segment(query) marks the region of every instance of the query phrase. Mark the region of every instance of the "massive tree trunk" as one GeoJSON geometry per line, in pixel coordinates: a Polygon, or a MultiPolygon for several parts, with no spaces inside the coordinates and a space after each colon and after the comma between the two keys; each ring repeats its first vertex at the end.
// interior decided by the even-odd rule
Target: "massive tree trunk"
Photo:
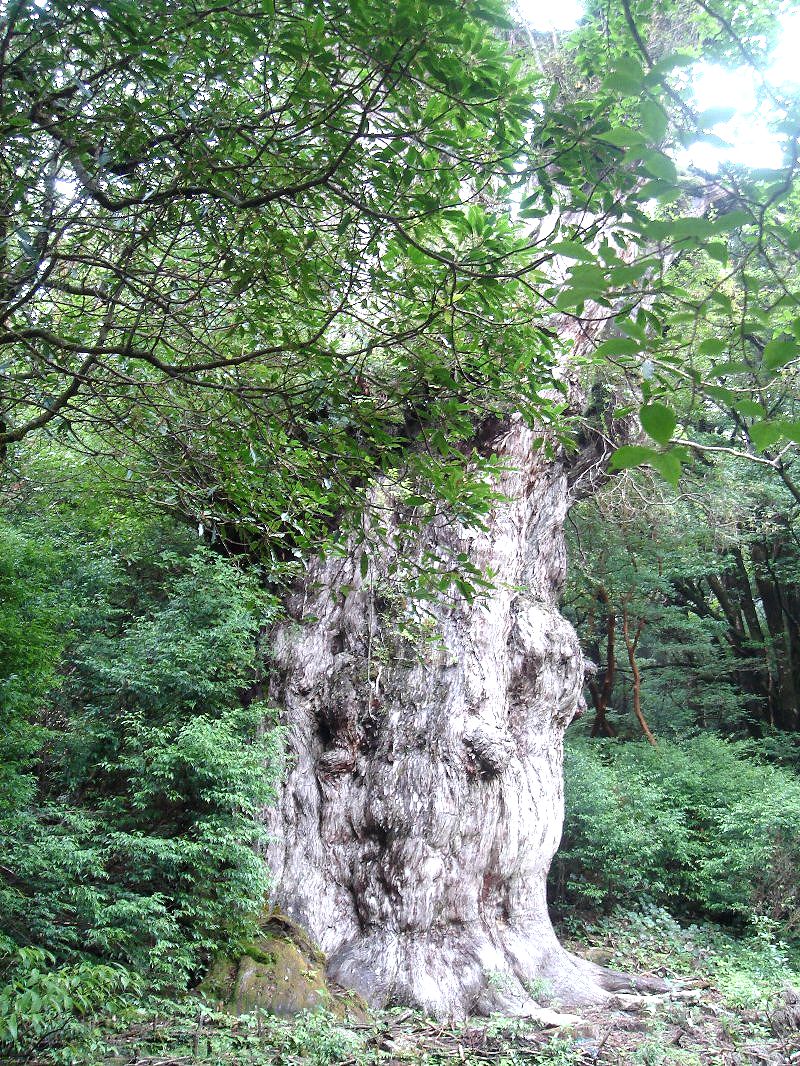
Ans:
{"type": "MultiPolygon", "coordinates": [[[[413,1004],[444,1018],[491,1012],[528,1013],[541,1001],[573,1005],[603,999],[603,971],[564,952],[553,933],[546,905],[546,877],[562,826],[562,738],[581,701],[583,662],[576,634],[557,609],[557,597],[566,571],[562,528],[569,502],[568,471],[564,458],[547,458],[522,420],[514,417],[487,446],[507,464],[498,486],[504,497],[480,532],[440,519],[420,528],[415,539],[397,533],[395,547],[362,576],[358,554],[314,562],[288,608],[297,622],[284,624],[275,635],[272,698],[283,710],[292,762],[279,805],[270,816],[274,839],[268,854],[275,881],[274,901],[309,931],[328,954],[331,976],[375,1004],[413,1004]],[[477,603],[458,597],[431,606],[427,622],[413,603],[404,603],[387,574],[394,559],[421,559],[426,551],[466,557],[494,577],[494,589],[477,603]]],[[[383,496],[381,522],[397,532],[400,517],[383,496]]]]}

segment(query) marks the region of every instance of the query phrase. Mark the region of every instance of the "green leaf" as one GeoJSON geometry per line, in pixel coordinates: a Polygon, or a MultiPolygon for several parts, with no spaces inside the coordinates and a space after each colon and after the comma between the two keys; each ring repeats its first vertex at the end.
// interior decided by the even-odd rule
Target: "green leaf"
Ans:
{"type": "Polygon", "coordinates": [[[607,75],[603,80],[601,87],[603,91],[609,92],[614,92],[629,96],[639,96],[644,87],[642,78],[631,75],[623,71],[614,71],[607,75]]]}
{"type": "Polygon", "coordinates": [[[663,153],[656,150],[647,150],[638,154],[646,170],[654,177],[672,183],[678,182],[678,174],[675,162],[663,153]]]}
{"type": "Polygon", "coordinates": [[[677,488],[681,474],[681,462],[675,449],[666,452],[654,453],[648,460],[651,466],[669,483],[677,488]]]}
{"type": "Polygon", "coordinates": [[[642,349],[641,343],[633,338],[625,337],[612,337],[601,343],[595,351],[594,355],[608,355],[615,356],[622,355],[639,354],[642,349]]]}
{"type": "Polygon", "coordinates": [[[749,436],[751,441],[758,451],[762,452],[773,445],[780,439],[783,434],[782,424],[778,421],[763,421],[758,423],[754,423],[748,430],[749,436]]]}
{"type": "Polygon", "coordinates": [[[800,354],[797,341],[785,339],[774,339],[765,346],[763,354],[763,363],[766,369],[771,370],[778,369],[800,354]]]}
{"type": "Polygon", "coordinates": [[[578,242],[570,241],[559,241],[549,246],[550,250],[560,255],[593,264],[597,264],[597,257],[590,251],[578,242]]]}
{"type": "Polygon", "coordinates": [[[606,274],[598,265],[575,265],[570,268],[569,282],[577,288],[583,288],[595,292],[602,292],[606,287],[606,274]]]}
{"type": "Polygon", "coordinates": [[[668,443],[672,436],[677,424],[677,419],[672,409],[661,402],[655,401],[641,406],[639,413],[640,422],[648,435],[659,443],[664,444],[668,443]]]}
{"type": "Polygon", "coordinates": [[[671,71],[677,67],[682,67],[691,65],[697,62],[698,57],[689,53],[671,53],[659,60],[648,74],[648,81],[655,81],[665,74],[671,71]]]}
{"type": "Polygon", "coordinates": [[[715,107],[704,110],[699,116],[698,122],[701,127],[705,129],[728,122],[736,113],[736,107],[715,107]]]}
{"type": "Polygon", "coordinates": [[[729,315],[733,315],[733,307],[731,299],[727,294],[718,290],[713,290],[710,295],[710,299],[717,304],[729,315]]]}
{"type": "Polygon", "coordinates": [[[710,372],[712,376],[717,377],[739,374],[747,374],[751,373],[751,369],[747,364],[740,361],[726,361],[713,367],[710,372]]]}
{"type": "Polygon", "coordinates": [[[668,126],[668,117],[662,106],[652,99],[646,99],[641,103],[639,108],[643,132],[650,141],[659,142],[665,137],[668,126]]]}
{"type": "Polygon", "coordinates": [[[786,420],[781,420],[782,436],[796,444],[800,444],[800,420],[786,420]]]}
{"type": "Polygon", "coordinates": [[[728,346],[728,342],[718,338],[707,338],[700,343],[697,350],[700,354],[713,356],[718,355],[725,351],[728,346]]]}
{"type": "Polygon", "coordinates": [[[724,387],[709,385],[705,385],[703,389],[704,394],[710,397],[723,405],[732,405],[736,399],[736,394],[730,390],[724,387]]]}
{"type": "Polygon", "coordinates": [[[766,413],[764,407],[760,404],[748,398],[735,401],[734,406],[737,411],[747,417],[763,418],[766,413]]]}
{"type": "Polygon", "coordinates": [[[659,454],[653,449],[645,446],[635,445],[626,445],[617,449],[613,454],[610,461],[610,470],[626,470],[650,461],[653,455],[659,454]]]}
{"type": "Polygon", "coordinates": [[[627,78],[636,81],[641,88],[644,78],[644,71],[640,60],[630,55],[623,55],[615,60],[612,73],[623,75],[627,78]]]}
{"type": "Polygon", "coordinates": [[[486,4],[472,8],[471,14],[477,18],[503,30],[509,30],[514,29],[514,24],[499,6],[493,9],[486,4]]]}
{"type": "Polygon", "coordinates": [[[369,559],[367,553],[362,552],[360,559],[360,572],[363,579],[367,576],[369,565],[369,559]]]}
{"type": "Polygon", "coordinates": [[[751,213],[745,210],[737,209],[721,215],[712,222],[712,229],[716,232],[730,232],[746,225],[751,224],[755,221],[751,213]]]}
{"type": "Polygon", "coordinates": [[[629,127],[615,127],[599,135],[600,139],[616,147],[623,148],[639,147],[644,144],[644,138],[640,132],[629,127]]]}

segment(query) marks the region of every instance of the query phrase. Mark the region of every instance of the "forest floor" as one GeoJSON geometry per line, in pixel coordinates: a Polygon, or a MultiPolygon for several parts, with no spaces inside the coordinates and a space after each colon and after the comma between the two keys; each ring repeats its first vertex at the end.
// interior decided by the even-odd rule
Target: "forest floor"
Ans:
{"type": "Polygon", "coordinates": [[[574,920],[561,931],[571,948],[617,969],[663,976],[673,984],[674,995],[641,998],[634,1004],[623,998],[600,1010],[584,1012],[582,1024],[572,1029],[543,1029],[528,1021],[494,1017],[448,1027],[409,1010],[381,1011],[343,1021],[341,1014],[319,1011],[285,1019],[264,1015],[236,1017],[209,1011],[194,1001],[142,1010],[140,1016],[94,1032],[93,1046],[64,1061],[132,1066],[191,1066],[196,1063],[241,1066],[367,1066],[374,1063],[392,1064],[491,1063],[495,1066],[537,1063],[559,1066],[743,1066],[747,1064],[800,1064],[800,990],[800,972],[767,921],[747,938],[736,938],[713,926],[684,926],[660,911],[621,915],[591,924],[574,920]]]}

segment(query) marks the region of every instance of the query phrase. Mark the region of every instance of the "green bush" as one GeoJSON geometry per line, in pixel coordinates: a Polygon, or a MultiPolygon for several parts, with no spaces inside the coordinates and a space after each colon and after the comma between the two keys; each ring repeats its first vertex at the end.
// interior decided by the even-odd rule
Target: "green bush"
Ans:
{"type": "Polygon", "coordinates": [[[137,980],[122,967],[84,962],[57,968],[52,954],[38,948],[23,948],[0,955],[0,972],[5,982],[0,991],[0,1048],[6,1061],[20,1060],[28,1062],[55,1047],[62,1051],[70,1044],[82,1045],[82,1051],[91,1050],[85,1045],[98,1043],[88,1023],[97,1015],[109,1015],[124,1005],[139,988],[137,980]]]}
{"type": "Polygon", "coordinates": [[[590,921],[585,915],[571,914],[568,921],[572,934],[581,941],[601,947],[612,969],[656,972],[665,976],[705,981],[719,992],[728,1007],[758,1010],[763,1014],[773,1008],[785,990],[798,984],[797,956],[782,938],[782,931],[776,922],[766,917],[755,917],[747,929],[727,929],[710,922],[690,923],[680,921],[658,906],[645,904],[633,910],[618,908],[611,914],[596,916],[590,921]]]}
{"type": "Polygon", "coordinates": [[[789,771],[762,761],[752,745],[705,736],[679,743],[661,742],[656,749],[645,743],[593,742],[581,741],[568,745],[565,757],[566,814],[563,841],[551,874],[551,893],[556,904],[608,909],[618,903],[656,903],[678,913],[746,923],[759,914],[780,922],[788,932],[800,928],[800,908],[796,888],[800,874],[800,781],[789,771]]]}
{"type": "Polygon", "coordinates": [[[46,733],[35,715],[44,695],[53,684],[62,644],[59,632],[59,617],[49,590],[56,565],[48,544],[39,544],[11,527],[0,523],[0,814],[30,801],[37,788],[33,770],[36,754],[46,733]]]}
{"type": "Polygon", "coordinates": [[[19,522],[19,528],[0,527],[5,554],[0,576],[12,575],[15,591],[0,616],[0,691],[13,694],[2,703],[5,767],[0,798],[0,934],[10,946],[38,947],[53,953],[57,965],[117,962],[145,976],[153,987],[182,988],[215,950],[250,934],[267,886],[267,870],[255,847],[262,837],[257,814],[271,800],[281,757],[280,735],[260,697],[260,634],[275,608],[255,575],[208,551],[173,526],[129,520],[112,535],[78,525],[19,522]],[[33,619],[33,641],[14,638],[33,619]]]}

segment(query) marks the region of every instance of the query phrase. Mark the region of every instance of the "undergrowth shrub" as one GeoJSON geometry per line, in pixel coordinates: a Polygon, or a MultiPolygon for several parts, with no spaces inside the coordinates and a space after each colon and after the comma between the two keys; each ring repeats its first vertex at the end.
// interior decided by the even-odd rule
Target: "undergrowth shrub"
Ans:
{"type": "Polygon", "coordinates": [[[778,921],[790,935],[800,929],[800,905],[797,888],[800,872],[800,781],[791,771],[763,762],[753,745],[704,736],[678,743],[662,742],[655,748],[643,742],[571,742],[565,754],[565,822],[563,840],[551,873],[551,895],[556,905],[607,909],[616,904],[656,903],[676,913],[744,923],[759,915],[778,921]]]}
{"type": "Polygon", "coordinates": [[[764,1010],[777,1001],[787,987],[796,987],[800,977],[797,954],[784,942],[780,926],[769,918],[757,917],[744,929],[731,930],[710,922],[689,923],[677,919],[661,907],[645,904],[634,910],[616,908],[613,913],[592,918],[573,912],[566,921],[571,933],[584,944],[588,942],[602,947],[612,968],[656,971],[669,977],[705,979],[718,990],[728,1007],[764,1010]]]}
{"type": "Polygon", "coordinates": [[[0,1049],[4,1061],[28,1061],[55,1050],[58,1058],[63,1061],[85,1060],[86,1054],[105,1051],[103,1043],[98,1041],[90,1023],[99,1015],[110,1015],[127,1004],[140,988],[137,978],[121,966],[84,962],[58,967],[52,954],[39,948],[28,947],[0,952],[0,974],[4,983],[0,991],[0,1049]]]}
{"type": "Polygon", "coordinates": [[[36,779],[33,772],[37,753],[44,739],[45,733],[36,713],[46,692],[52,688],[63,642],[59,631],[61,616],[50,590],[58,565],[49,544],[41,544],[5,523],[0,522],[0,816],[31,801],[36,791],[36,779]]]}
{"type": "Polygon", "coordinates": [[[256,575],[201,547],[177,526],[130,520],[113,534],[75,525],[18,522],[18,529],[0,523],[4,553],[0,574],[13,576],[15,591],[0,615],[0,704],[6,761],[0,797],[0,933],[8,947],[39,948],[53,954],[53,967],[120,963],[142,975],[152,989],[183,989],[211,954],[252,933],[269,879],[257,849],[262,834],[257,813],[271,801],[281,759],[281,738],[261,697],[259,635],[274,612],[274,601],[263,592],[256,575]],[[29,648],[10,638],[32,618],[38,627],[29,648]]]}

